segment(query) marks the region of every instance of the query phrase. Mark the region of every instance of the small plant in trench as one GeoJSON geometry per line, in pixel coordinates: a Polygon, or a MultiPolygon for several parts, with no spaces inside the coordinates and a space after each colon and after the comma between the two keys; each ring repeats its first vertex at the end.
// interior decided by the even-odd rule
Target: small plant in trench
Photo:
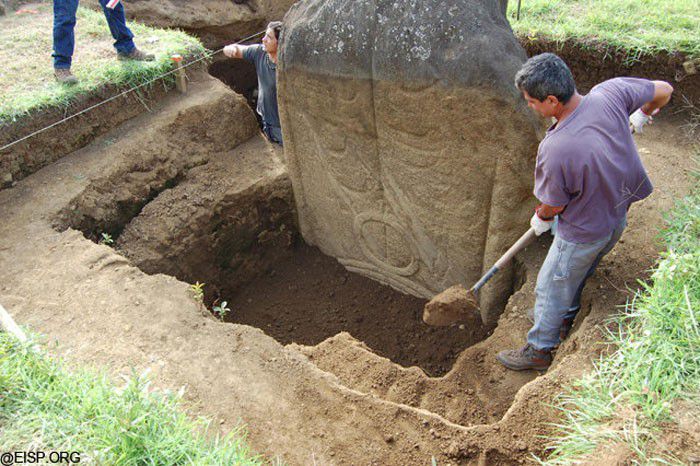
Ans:
{"type": "Polygon", "coordinates": [[[190,290],[193,296],[193,298],[196,302],[200,304],[200,305],[203,304],[204,292],[204,287],[205,283],[201,283],[197,281],[195,284],[191,284],[190,286],[190,290]]]}
{"type": "Polygon", "coordinates": [[[223,301],[219,304],[213,306],[212,311],[215,315],[216,315],[223,321],[225,316],[230,312],[230,310],[227,306],[227,301],[223,301]]]}
{"type": "Polygon", "coordinates": [[[110,246],[114,244],[114,240],[112,236],[110,234],[106,233],[101,233],[101,237],[99,241],[99,244],[110,246]]]}

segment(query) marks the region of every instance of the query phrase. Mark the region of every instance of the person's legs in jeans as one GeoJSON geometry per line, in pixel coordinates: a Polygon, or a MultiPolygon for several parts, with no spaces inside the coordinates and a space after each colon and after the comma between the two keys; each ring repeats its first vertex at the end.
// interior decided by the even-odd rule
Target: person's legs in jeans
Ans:
{"type": "Polygon", "coordinates": [[[54,68],[59,69],[70,69],[74,50],[74,29],[76,22],[76,13],[78,5],[78,0],[54,0],[53,4],[54,10],[53,37],[53,55],[54,68]]]}
{"type": "Polygon", "coordinates": [[[576,296],[577,292],[601,251],[607,246],[611,239],[612,234],[603,240],[591,243],[574,243],[564,240],[558,234],[554,240],[538,275],[535,293],[535,323],[529,332],[527,338],[528,344],[537,350],[551,351],[559,342],[560,328],[564,317],[569,310],[576,296]]]}
{"type": "Polygon", "coordinates": [[[598,255],[589,269],[580,285],[568,310],[564,316],[564,320],[573,321],[581,307],[581,303],[580,303],[582,292],[585,286],[587,279],[592,276],[603,257],[609,253],[617,243],[627,225],[626,216],[618,225],[613,232],[611,237],[607,244],[598,255]]]}
{"type": "Polygon", "coordinates": [[[105,7],[109,0],[99,0],[106,18],[111,33],[115,41],[114,46],[118,53],[123,54],[129,54],[136,48],[133,40],[134,35],[127,26],[125,17],[124,8],[120,1],[113,10],[105,7]]]}

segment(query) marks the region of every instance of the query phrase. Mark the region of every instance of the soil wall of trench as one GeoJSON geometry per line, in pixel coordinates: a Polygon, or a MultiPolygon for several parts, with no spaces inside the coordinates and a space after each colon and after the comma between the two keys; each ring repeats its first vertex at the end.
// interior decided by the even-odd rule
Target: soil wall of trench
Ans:
{"type": "Polygon", "coordinates": [[[561,57],[571,69],[579,91],[586,93],[595,85],[605,80],[621,76],[628,76],[667,81],[674,86],[674,94],[669,108],[676,110],[688,110],[688,104],[700,106],[700,73],[688,75],[682,64],[690,59],[682,53],[670,53],[664,52],[651,55],[642,55],[636,59],[629,57],[626,52],[593,40],[577,40],[555,41],[539,38],[520,37],[519,41],[529,56],[547,52],[555,53],[561,57]]]}

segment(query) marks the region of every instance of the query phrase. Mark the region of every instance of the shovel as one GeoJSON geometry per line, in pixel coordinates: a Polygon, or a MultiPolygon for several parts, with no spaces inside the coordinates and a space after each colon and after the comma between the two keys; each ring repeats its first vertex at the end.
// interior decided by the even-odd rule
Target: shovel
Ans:
{"type": "Polygon", "coordinates": [[[469,291],[461,285],[452,286],[437,295],[424,306],[423,319],[426,324],[434,326],[447,326],[461,319],[469,317],[469,313],[479,312],[478,291],[500,270],[511,261],[514,255],[531,243],[536,238],[535,230],[531,228],[520,237],[506,252],[479,280],[469,291]]]}

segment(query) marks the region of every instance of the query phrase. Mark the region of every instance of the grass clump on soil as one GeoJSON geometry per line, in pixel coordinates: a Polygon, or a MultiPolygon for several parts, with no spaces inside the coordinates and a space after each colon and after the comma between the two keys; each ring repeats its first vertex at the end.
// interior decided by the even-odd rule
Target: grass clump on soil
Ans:
{"type": "MultiPolygon", "coordinates": [[[[65,108],[82,96],[91,95],[108,86],[123,89],[144,83],[171,70],[173,65],[170,57],[175,53],[190,58],[200,57],[207,51],[198,40],[180,31],[159,29],[145,26],[132,21],[127,24],[135,35],[135,41],[138,47],[155,54],[156,60],[152,62],[118,61],[112,45],[113,41],[103,13],[79,6],[77,14],[76,36],[72,70],[80,82],[73,87],[55,83],[51,59],[52,43],[52,3],[38,4],[0,18],[0,90],[0,125],[14,122],[29,115],[34,111],[56,107],[65,108]]],[[[167,87],[174,84],[174,77],[170,75],[163,81],[167,87]]]]}
{"type": "Polygon", "coordinates": [[[550,465],[571,464],[592,453],[600,446],[611,443],[623,444],[643,463],[676,462],[674,458],[653,457],[654,445],[664,422],[672,421],[674,403],[687,398],[693,405],[700,401],[700,175],[696,173],[697,181],[690,195],[678,202],[667,219],[667,225],[661,234],[668,248],[657,264],[650,283],[644,284],[634,299],[614,321],[617,331],[609,333],[609,341],[616,351],[597,362],[594,372],[576,383],[561,397],[559,405],[564,415],[564,422],[558,426],[559,433],[550,447],[551,454],[545,463],[550,465]]]}
{"type": "Polygon", "coordinates": [[[66,451],[80,453],[81,463],[120,465],[257,465],[263,462],[248,451],[238,431],[223,437],[206,436],[208,423],[202,419],[192,420],[180,408],[179,395],[149,390],[149,383],[143,375],[127,378],[124,387],[118,389],[110,383],[105,375],[82,370],[69,372],[61,361],[46,356],[0,331],[0,447],[0,451],[66,451]]]}
{"type": "Polygon", "coordinates": [[[579,42],[593,41],[605,44],[626,52],[629,60],[633,61],[643,55],[665,52],[680,52],[690,57],[700,57],[700,41],[697,34],[700,29],[700,0],[593,0],[583,1],[561,0],[524,0],[521,5],[520,20],[516,20],[517,1],[509,1],[508,18],[515,32],[519,35],[534,40],[539,36],[561,42],[570,39],[575,39],[579,42]]]}

